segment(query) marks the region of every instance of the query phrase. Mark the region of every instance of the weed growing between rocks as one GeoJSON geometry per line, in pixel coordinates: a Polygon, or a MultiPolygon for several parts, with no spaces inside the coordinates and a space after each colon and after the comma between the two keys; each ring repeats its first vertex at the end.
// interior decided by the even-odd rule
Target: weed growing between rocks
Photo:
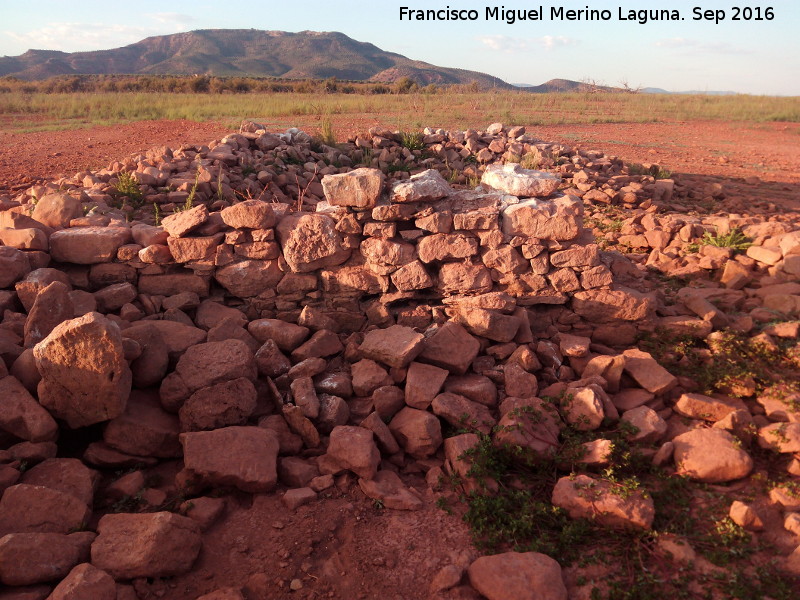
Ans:
{"type": "Polygon", "coordinates": [[[724,248],[729,248],[737,252],[745,252],[752,244],[752,240],[745,235],[739,228],[733,228],[728,233],[723,235],[715,233],[706,232],[701,239],[701,244],[724,248]]]}
{"type": "Polygon", "coordinates": [[[585,534],[591,529],[591,524],[582,520],[571,520],[564,510],[551,504],[549,499],[558,476],[555,460],[543,461],[520,447],[496,446],[489,436],[484,436],[477,445],[463,456],[472,463],[468,476],[483,483],[482,489],[461,495],[460,499],[468,506],[463,518],[471,527],[476,546],[493,553],[508,547],[518,552],[535,551],[555,556],[575,555],[585,534]]]}
{"type": "Polygon", "coordinates": [[[175,208],[174,212],[182,212],[190,210],[194,207],[194,201],[196,197],[199,184],[200,174],[200,169],[196,173],[194,183],[191,188],[188,196],[185,201],[183,205],[175,208]]]}
{"type": "Polygon", "coordinates": [[[400,144],[405,148],[412,151],[425,149],[425,145],[423,141],[423,134],[419,132],[412,132],[404,131],[400,133],[400,144]]]}
{"type": "Polygon", "coordinates": [[[361,148],[362,155],[361,164],[365,167],[371,167],[373,162],[374,154],[374,150],[371,148],[361,148]]]}
{"type": "Polygon", "coordinates": [[[642,337],[639,346],[648,351],[671,372],[688,377],[695,383],[699,392],[704,393],[720,392],[737,397],[746,397],[767,392],[773,395],[789,397],[789,403],[797,403],[789,396],[800,391],[800,365],[797,358],[796,340],[781,339],[773,343],[766,343],[731,330],[720,331],[713,334],[707,343],[689,335],[675,335],[663,330],[657,330],[654,334],[642,337]]]}
{"type": "Polygon", "coordinates": [[[333,127],[332,122],[330,118],[325,118],[322,122],[320,137],[320,141],[324,144],[332,147],[337,145],[337,139],[333,127]]]}
{"type": "MultiPolygon", "coordinates": [[[[794,598],[794,581],[782,573],[774,561],[766,560],[758,552],[770,553],[769,546],[754,543],[750,534],[726,516],[731,498],[716,486],[693,482],[653,465],[649,451],[629,443],[626,438],[638,431],[628,425],[602,431],[582,432],[567,428],[562,431],[562,444],[552,458],[544,458],[518,446],[498,446],[490,436],[482,436],[479,443],[460,457],[472,463],[466,478],[478,483],[479,489],[458,494],[461,505],[448,503],[443,495],[436,504],[445,511],[462,511],[477,547],[488,554],[504,552],[538,552],[557,557],[580,588],[585,588],[592,600],[671,600],[675,598],[724,598],[789,600],[794,598]],[[644,487],[653,498],[656,517],[651,530],[603,528],[586,519],[572,519],[564,509],[553,505],[550,499],[557,479],[565,474],[577,475],[591,470],[581,463],[584,443],[600,438],[612,441],[612,451],[600,473],[603,480],[614,483],[614,493],[625,497],[644,487]],[[681,539],[697,554],[680,555],[681,539]]],[[[449,481],[455,490],[466,481],[455,476],[449,481]]]]}
{"type": "Polygon", "coordinates": [[[595,236],[596,243],[604,250],[616,246],[609,235],[619,234],[622,230],[627,216],[624,210],[618,207],[609,205],[605,206],[597,207],[595,211],[595,216],[585,218],[584,223],[586,227],[591,229],[595,236]]]}
{"type": "Polygon", "coordinates": [[[521,166],[526,169],[532,169],[536,170],[540,168],[541,164],[541,155],[538,153],[530,152],[525,154],[522,158],[520,162],[521,166]]]}
{"type": "Polygon", "coordinates": [[[124,204],[126,199],[134,209],[138,209],[143,204],[144,195],[140,188],[138,183],[132,174],[124,171],[118,174],[118,180],[115,186],[116,194],[123,199],[121,204],[124,204]]]}
{"type": "Polygon", "coordinates": [[[651,176],[655,179],[668,179],[673,176],[671,171],[658,165],[644,165],[637,163],[633,163],[628,166],[628,171],[630,175],[635,175],[639,176],[642,175],[651,176]]]}
{"type": "Polygon", "coordinates": [[[153,207],[153,215],[155,226],[160,226],[162,218],[161,210],[158,204],[154,202],[152,205],[153,207]]]}

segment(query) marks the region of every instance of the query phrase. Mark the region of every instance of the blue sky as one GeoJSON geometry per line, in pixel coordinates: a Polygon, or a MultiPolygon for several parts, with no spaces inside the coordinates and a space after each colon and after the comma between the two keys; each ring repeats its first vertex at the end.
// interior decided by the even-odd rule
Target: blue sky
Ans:
{"type": "Polygon", "coordinates": [[[756,94],[800,95],[800,1],[768,0],[759,6],[773,6],[775,17],[770,21],[732,21],[732,7],[748,2],[687,2],[671,0],[587,1],[562,4],[566,9],[610,9],[611,21],[551,21],[550,10],[563,2],[518,1],[492,2],[421,0],[306,0],[302,2],[179,1],[139,0],[135,2],[30,0],[23,2],[0,0],[0,55],[18,55],[31,48],[71,51],[104,49],[126,45],[146,37],[204,28],[249,28],[292,31],[340,31],[359,41],[371,42],[381,48],[438,65],[483,71],[513,83],[537,84],[556,77],[617,85],[624,81],[634,87],[660,87],[672,91],[695,90],[727,90],[756,94]],[[478,10],[480,17],[476,22],[439,22],[399,21],[399,6],[415,9],[453,8],[478,10]],[[484,19],[486,6],[503,6],[507,9],[543,9],[545,20],[511,24],[484,19]],[[618,20],[618,11],[645,10],[655,8],[678,9],[685,21],[655,21],[645,24],[618,20]],[[727,19],[721,23],[692,20],[692,7],[699,5],[705,10],[725,10],[727,19]]]}

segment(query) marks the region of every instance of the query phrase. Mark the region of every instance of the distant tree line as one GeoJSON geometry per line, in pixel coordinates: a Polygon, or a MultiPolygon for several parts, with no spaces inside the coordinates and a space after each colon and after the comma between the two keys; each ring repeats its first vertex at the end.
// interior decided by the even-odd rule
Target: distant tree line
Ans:
{"type": "Polygon", "coordinates": [[[215,77],[203,75],[186,76],[154,75],[64,75],[37,81],[27,81],[10,76],[0,77],[0,93],[20,92],[25,93],[74,93],[123,92],[146,93],[200,93],[223,94],[272,93],[294,93],[390,94],[460,92],[477,92],[482,89],[477,81],[456,85],[419,84],[410,77],[402,77],[393,82],[386,83],[340,80],[334,77],[326,79],[303,79],[297,80],[268,77],[215,77]]]}

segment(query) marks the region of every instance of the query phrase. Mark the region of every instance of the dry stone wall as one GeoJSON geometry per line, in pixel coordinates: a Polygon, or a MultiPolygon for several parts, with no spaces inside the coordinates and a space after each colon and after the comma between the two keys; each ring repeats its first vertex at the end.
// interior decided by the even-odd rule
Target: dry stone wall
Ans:
{"type": "MultiPolygon", "coordinates": [[[[200,299],[224,294],[229,302],[240,300],[249,318],[274,318],[304,324],[326,325],[338,331],[359,331],[368,323],[383,325],[396,321],[420,327],[454,317],[477,334],[496,341],[511,341],[523,323],[539,320],[529,312],[565,305],[573,309],[571,325],[580,330],[582,317],[606,323],[615,320],[640,321],[652,315],[653,298],[613,284],[612,259],[605,257],[583,226],[581,198],[557,191],[562,179],[547,173],[500,165],[485,171],[484,186],[471,190],[454,190],[435,169],[424,171],[388,186],[380,170],[363,168],[322,178],[325,200],[316,204],[316,212],[296,212],[287,204],[248,200],[211,213],[204,204],[164,217],[161,227],[110,221],[108,215],[71,218],[71,226],[50,234],[49,254],[74,288],[90,291],[97,306],[141,318],[160,312],[165,299],[184,293],[200,299]]],[[[51,205],[66,213],[76,210],[71,204],[49,194],[36,206],[51,205]]]]}

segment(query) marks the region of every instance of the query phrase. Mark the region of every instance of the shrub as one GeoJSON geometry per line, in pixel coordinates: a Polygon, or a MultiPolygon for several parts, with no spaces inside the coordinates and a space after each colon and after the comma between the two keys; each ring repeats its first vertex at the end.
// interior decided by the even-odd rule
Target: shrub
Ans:
{"type": "Polygon", "coordinates": [[[115,186],[116,193],[120,196],[127,197],[130,203],[134,208],[138,208],[141,204],[144,196],[135,178],[131,173],[125,172],[120,172],[118,176],[118,180],[115,186]]]}

